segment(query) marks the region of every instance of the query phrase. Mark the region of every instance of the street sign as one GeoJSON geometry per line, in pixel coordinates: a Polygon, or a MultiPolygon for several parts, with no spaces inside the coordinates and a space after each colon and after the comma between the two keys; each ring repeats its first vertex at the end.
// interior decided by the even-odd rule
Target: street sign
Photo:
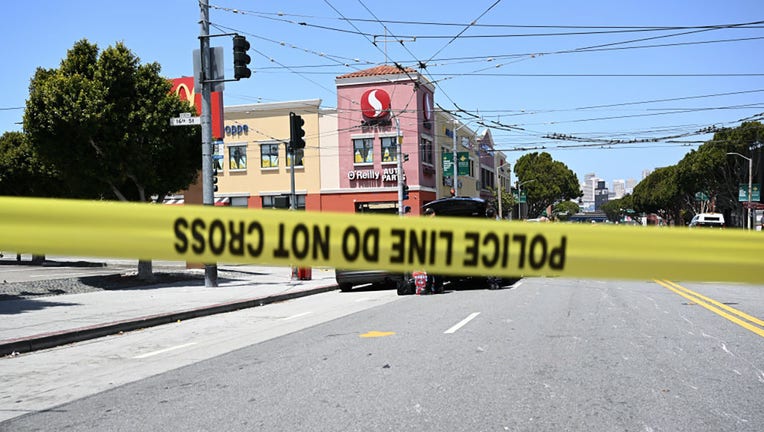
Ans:
{"type": "Polygon", "coordinates": [[[170,126],[179,126],[200,125],[201,123],[201,118],[198,116],[182,116],[188,113],[182,113],[180,117],[170,118],[170,126]]]}

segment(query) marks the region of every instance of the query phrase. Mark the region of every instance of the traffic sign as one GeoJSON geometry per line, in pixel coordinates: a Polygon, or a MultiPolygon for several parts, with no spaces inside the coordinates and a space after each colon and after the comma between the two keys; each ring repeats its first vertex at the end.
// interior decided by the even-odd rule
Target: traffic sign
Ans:
{"type": "Polygon", "coordinates": [[[191,116],[184,116],[180,117],[170,118],[170,126],[179,126],[200,125],[201,123],[201,118],[198,116],[193,117],[191,116]]]}

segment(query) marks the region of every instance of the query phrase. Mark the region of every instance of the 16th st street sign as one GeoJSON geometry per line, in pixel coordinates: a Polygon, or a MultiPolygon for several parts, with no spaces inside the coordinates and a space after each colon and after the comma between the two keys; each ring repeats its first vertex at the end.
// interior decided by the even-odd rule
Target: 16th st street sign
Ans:
{"type": "Polygon", "coordinates": [[[170,126],[180,126],[199,125],[201,124],[201,120],[199,116],[191,116],[191,113],[180,113],[180,117],[170,118],[170,126]]]}

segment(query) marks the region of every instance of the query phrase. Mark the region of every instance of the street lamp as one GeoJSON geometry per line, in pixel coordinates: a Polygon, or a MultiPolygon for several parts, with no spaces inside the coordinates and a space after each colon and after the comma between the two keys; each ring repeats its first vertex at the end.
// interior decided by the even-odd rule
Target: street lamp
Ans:
{"type": "Polygon", "coordinates": [[[748,197],[747,201],[748,205],[747,218],[747,229],[750,230],[751,228],[751,211],[752,189],[752,158],[749,158],[739,153],[733,152],[728,152],[727,155],[735,155],[741,157],[749,161],[748,184],[748,197]]]}
{"type": "Polygon", "coordinates": [[[502,208],[502,188],[501,190],[502,182],[502,175],[504,171],[504,160],[500,161],[501,165],[497,166],[497,158],[494,154],[494,162],[498,186],[497,201],[498,199],[498,213],[499,219],[503,219],[502,208]]]}
{"type": "Polygon", "coordinates": [[[518,220],[522,220],[521,213],[521,186],[535,181],[535,179],[531,179],[523,182],[518,182],[517,189],[518,187],[518,220]]]}

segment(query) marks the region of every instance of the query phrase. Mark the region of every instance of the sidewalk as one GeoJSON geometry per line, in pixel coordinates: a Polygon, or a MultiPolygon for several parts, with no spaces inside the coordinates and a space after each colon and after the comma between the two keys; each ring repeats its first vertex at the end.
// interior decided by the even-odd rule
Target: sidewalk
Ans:
{"type": "MultiPolygon", "coordinates": [[[[203,316],[263,305],[337,289],[333,269],[313,269],[311,280],[292,280],[290,268],[255,266],[231,266],[219,265],[219,271],[236,276],[219,279],[219,287],[205,288],[203,278],[180,282],[125,289],[113,289],[93,292],[0,301],[0,356],[33,351],[137,329],[203,316]]],[[[204,270],[194,270],[202,275],[204,270]]]]}

